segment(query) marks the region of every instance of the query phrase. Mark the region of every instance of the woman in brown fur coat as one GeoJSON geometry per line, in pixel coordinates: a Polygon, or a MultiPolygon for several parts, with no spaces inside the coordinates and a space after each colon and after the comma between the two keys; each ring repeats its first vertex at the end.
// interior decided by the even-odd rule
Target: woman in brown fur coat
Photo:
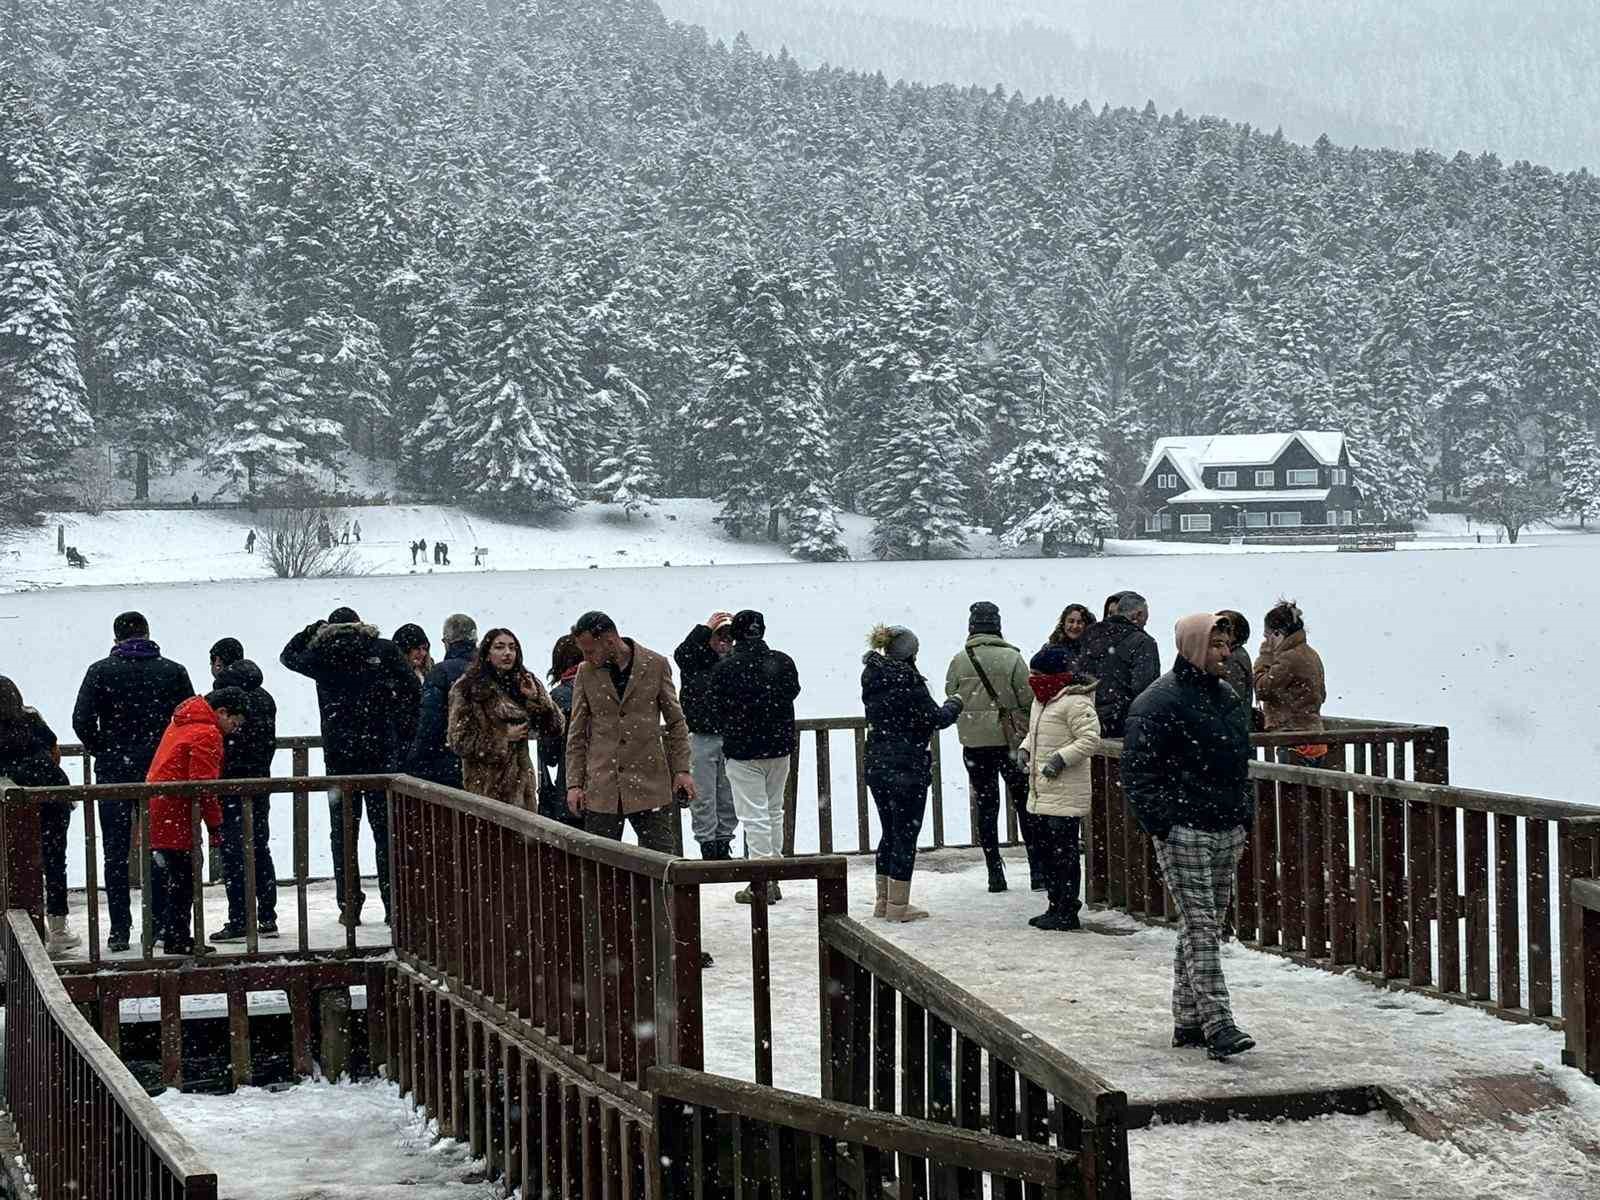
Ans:
{"type": "Polygon", "coordinates": [[[497,627],[485,635],[471,664],[450,691],[447,744],[461,758],[464,789],[533,812],[537,811],[537,776],[529,750],[529,738],[561,735],[564,719],[543,686],[525,667],[520,642],[510,630],[497,627]]]}

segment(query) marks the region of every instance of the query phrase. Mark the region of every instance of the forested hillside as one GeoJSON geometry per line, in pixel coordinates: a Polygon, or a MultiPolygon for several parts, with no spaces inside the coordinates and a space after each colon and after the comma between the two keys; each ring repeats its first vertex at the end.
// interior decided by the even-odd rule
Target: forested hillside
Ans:
{"type": "Polygon", "coordinates": [[[835,513],[843,505],[876,517],[880,554],[922,555],[976,521],[1024,538],[1083,539],[1135,511],[1131,491],[1151,440],[1163,433],[1348,428],[1372,509],[1394,520],[1419,514],[1432,481],[1481,496],[1562,470],[1575,504],[1593,504],[1600,391],[1600,191],[1592,178],[1480,159],[1306,147],[1224,123],[940,88],[908,87],[711,44],[636,0],[382,0],[362,6],[234,0],[10,0],[0,24],[0,427],[17,467],[0,476],[10,511],[38,503],[70,447],[97,427],[134,462],[198,453],[239,489],[274,487],[354,446],[395,456],[413,487],[519,513],[572,504],[581,491],[626,504],[665,492],[719,496],[729,528],[822,559],[841,553],[835,513]]]}
{"type": "Polygon", "coordinates": [[[667,16],[698,25],[730,41],[743,30],[759,50],[786,47],[804,64],[881,70],[891,79],[1010,87],[1026,94],[1138,107],[1152,99],[1161,109],[1221,115],[1311,142],[1324,133],[1340,144],[1496,153],[1508,161],[1525,159],[1565,168],[1600,166],[1600,129],[1590,117],[1600,103],[1600,19],[1589,0],[1152,0],[682,0],[662,0],[667,16]]]}

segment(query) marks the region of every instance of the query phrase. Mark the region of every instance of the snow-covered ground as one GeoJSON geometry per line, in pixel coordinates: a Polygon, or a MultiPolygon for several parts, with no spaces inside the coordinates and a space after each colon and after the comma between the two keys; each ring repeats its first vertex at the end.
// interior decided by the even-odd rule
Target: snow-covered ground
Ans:
{"type": "Polygon", "coordinates": [[[314,1080],[283,1091],[245,1088],[226,1096],[183,1094],[171,1088],[156,1098],[164,1114],[218,1174],[220,1200],[495,1200],[503,1193],[483,1178],[482,1162],[474,1162],[466,1145],[452,1140],[436,1140],[437,1128],[401,1098],[395,1085],[380,1081],[333,1084],[314,1080]]]}

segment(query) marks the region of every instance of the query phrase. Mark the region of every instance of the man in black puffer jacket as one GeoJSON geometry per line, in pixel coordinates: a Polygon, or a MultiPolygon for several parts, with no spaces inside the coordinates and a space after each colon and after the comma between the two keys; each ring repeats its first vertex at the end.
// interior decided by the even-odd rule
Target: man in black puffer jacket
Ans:
{"type": "MultiPolygon", "coordinates": [[[[333,775],[385,774],[399,769],[401,747],[411,742],[420,699],[420,683],[405,656],[373,626],[362,623],[353,608],[340,607],[325,621],[314,622],[292,638],[279,657],[283,666],[316,681],[326,770],[333,775]]],[[[374,839],[378,882],[387,924],[390,892],[386,796],[380,791],[352,795],[353,834],[358,837],[362,807],[366,807],[374,839]]],[[[364,897],[357,878],[347,885],[340,795],[335,790],[329,794],[332,851],[342,924],[358,925],[364,897]]]]}
{"type": "Polygon", "coordinates": [[[1114,611],[1108,619],[1091,626],[1083,636],[1075,672],[1100,680],[1096,693],[1096,706],[1104,739],[1123,738],[1130,705],[1161,673],[1159,648],[1144,628],[1149,616],[1148,603],[1137,592],[1118,593],[1114,611]]]}
{"type": "MultiPolygon", "coordinates": [[[[779,857],[783,854],[785,792],[796,742],[794,702],[801,690],[797,669],[791,657],[766,644],[764,616],[759,612],[747,609],[735,615],[730,626],[734,641],[733,650],[713,669],[706,687],[715,728],[722,733],[727,775],[750,858],[779,857]]],[[[775,882],[766,888],[768,901],[781,900],[781,890],[775,882]]],[[[749,903],[754,885],[736,894],[735,900],[749,903]]]]}
{"type": "MultiPolygon", "coordinates": [[[[71,722],[76,736],[93,758],[97,783],[143,783],[156,750],[177,707],[196,693],[185,667],[162,657],[159,646],[151,640],[147,619],[139,612],[125,612],[114,619],[114,645],[109,656],[90,666],[80,687],[71,722]]],[[[108,949],[114,952],[128,950],[131,928],[128,862],[133,819],[138,807],[127,801],[99,801],[98,812],[103,841],[105,885],[110,921],[108,949]]]]}
{"type": "MultiPolygon", "coordinates": [[[[276,914],[276,875],[270,847],[270,796],[249,798],[224,794],[221,799],[222,819],[222,868],[228,905],[228,921],[211,939],[215,943],[245,942],[247,924],[244,819],[245,803],[251,806],[257,929],[260,938],[278,937],[276,914]]],[[[264,676],[258,665],[244,657],[243,645],[235,638],[225,638],[212,645],[210,659],[215,688],[236,687],[245,695],[246,721],[236,732],[224,733],[222,779],[271,778],[276,748],[276,702],[263,686],[264,676]]]]}
{"type": "Polygon", "coordinates": [[[450,690],[469,666],[477,649],[477,626],[471,617],[457,612],[444,621],[441,640],[445,648],[445,657],[430,670],[422,684],[419,714],[415,735],[406,757],[406,771],[419,778],[454,788],[463,786],[460,759],[446,744],[450,690]]]}
{"type": "Polygon", "coordinates": [[[727,774],[723,735],[717,727],[710,682],[714,670],[731,652],[733,614],[719,610],[691,630],[673,654],[680,671],[680,699],[690,733],[691,766],[696,788],[695,799],[691,806],[692,832],[701,849],[702,859],[725,860],[732,858],[731,846],[737,827],[737,812],[727,774]]]}
{"type": "Polygon", "coordinates": [[[1177,623],[1178,660],[1172,671],[1143,692],[1130,708],[1121,762],[1122,787],[1136,817],[1153,842],[1166,885],[1178,911],[1179,925],[1172,994],[1175,1047],[1206,1045],[1212,1058],[1223,1060],[1256,1044],[1235,1025],[1218,947],[1220,925],[1231,901],[1254,805],[1248,782],[1250,754],[1248,716],[1231,687],[1222,678],[1232,647],[1231,626],[1216,613],[1187,616],[1177,623]]]}

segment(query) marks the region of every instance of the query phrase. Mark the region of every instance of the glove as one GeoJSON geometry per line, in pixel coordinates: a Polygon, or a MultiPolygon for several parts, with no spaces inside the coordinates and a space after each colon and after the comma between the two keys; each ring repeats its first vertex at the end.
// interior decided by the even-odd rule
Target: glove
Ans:
{"type": "Polygon", "coordinates": [[[1059,753],[1054,753],[1040,766],[1040,774],[1046,779],[1053,780],[1058,777],[1065,767],[1065,761],[1059,753]]]}
{"type": "Polygon", "coordinates": [[[1020,747],[1010,753],[1010,758],[1013,764],[1017,769],[1025,771],[1028,767],[1029,763],[1029,754],[1026,748],[1020,747]]]}
{"type": "Polygon", "coordinates": [[[953,704],[955,711],[959,714],[963,711],[965,706],[963,698],[958,694],[950,697],[947,701],[948,704],[953,704]]]}

